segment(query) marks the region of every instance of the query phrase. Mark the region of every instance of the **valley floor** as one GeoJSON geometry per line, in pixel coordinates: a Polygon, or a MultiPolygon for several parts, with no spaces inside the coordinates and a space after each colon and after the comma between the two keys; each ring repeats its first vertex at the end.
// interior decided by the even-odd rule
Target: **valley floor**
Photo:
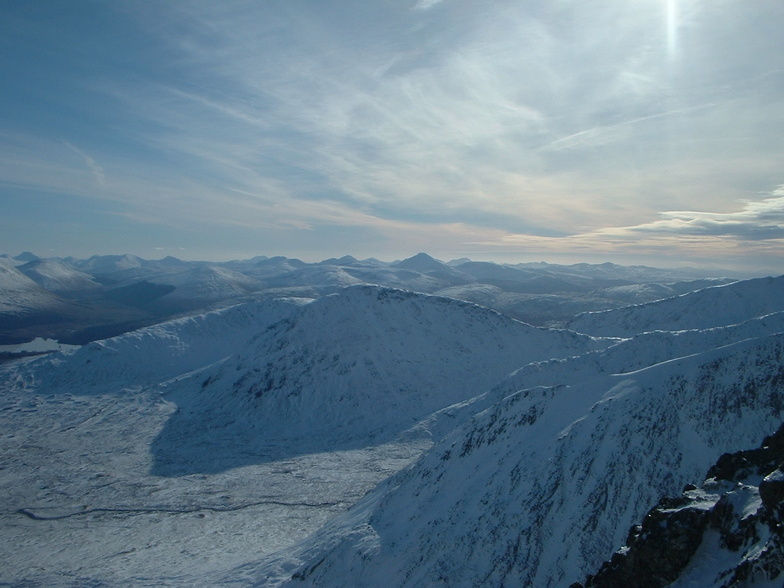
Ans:
{"type": "Polygon", "coordinates": [[[203,585],[239,565],[286,548],[309,535],[330,518],[348,508],[370,488],[417,457],[429,444],[423,440],[317,453],[301,454],[289,447],[257,446],[228,432],[221,447],[233,447],[238,454],[256,453],[256,464],[224,469],[207,448],[191,447],[191,459],[215,474],[190,473],[178,476],[151,476],[154,458],[149,447],[176,408],[157,391],[131,390],[102,395],[38,394],[33,390],[5,390],[0,394],[0,491],[4,497],[0,518],[0,584],[8,586],[85,586],[203,585]]]}

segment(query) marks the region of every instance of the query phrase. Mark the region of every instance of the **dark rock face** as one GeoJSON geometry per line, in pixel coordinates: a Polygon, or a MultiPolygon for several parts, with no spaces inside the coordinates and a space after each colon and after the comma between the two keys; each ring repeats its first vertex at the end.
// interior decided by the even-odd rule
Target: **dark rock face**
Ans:
{"type": "Polygon", "coordinates": [[[630,530],[625,548],[615,553],[610,561],[603,564],[597,575],[588,577],[585,587],[626,588],[643,588],[664,587],[676,580],[701,543],[703,532],[709,520],[709,511],[690,505],[695,501],[685,496],[676,500],[664,499],[645,516],[642,525],[635,526],[630,530]]]}
{"type": "Polygon", "coordinates": [[[775,434],[765,438],[760,448],[723,455],[709,471],[707,479],[700,488],[689,484],[679,499],[664,498],[644,518],[641,525],[634,526],[630,531],[625,546],[582,584],[573,584],[571,588],[650,588],[667,586],[681,578],[688,570],[705,537],[710,533],[714,540],[708,548],[723,551],[722,561],[737,562],[724,569],[713,569],[714,579],[704,578],[705,586],[732,587],[751,586],[781,577],[784,572],[784,472],[780,467],[784,459],[784,424],[775,434]]]}
{"type": "Polygon", "coordinates": [[[764,506],[772,513],[780,516],[782,507],[784,503],[784,471],[780,467],[766,476],[759,485],[759,489],[760,497],[764,506]]]}
{"type": "Polygon", "coordinates": [[[718,480],[736,481],[745,480],[752,476],[764,475],[774,470],[784,459],[784,423],[773,435],[765,437],[760,448],[732,453],[723,454],[712,468],[707,472],[707,478],[714,478],[718,480]]]}

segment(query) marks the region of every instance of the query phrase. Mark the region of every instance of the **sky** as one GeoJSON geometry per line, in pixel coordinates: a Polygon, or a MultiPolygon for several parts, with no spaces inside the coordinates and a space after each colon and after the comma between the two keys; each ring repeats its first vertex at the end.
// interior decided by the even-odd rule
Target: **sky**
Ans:
{"type": "Polygon", "coordinates": [[[345,255],[393,260],[425,251],[441,259],[615,263],[738,269],[765,274],[784,274],[784,3],[779,0],[335,0],[329,2],[296,0],[33,0],[0,3],[0,250],[13,256],[26,249],[44,257],[132,253],[143,257],[224,260],[276,254],[312,261],[345,255]]]}

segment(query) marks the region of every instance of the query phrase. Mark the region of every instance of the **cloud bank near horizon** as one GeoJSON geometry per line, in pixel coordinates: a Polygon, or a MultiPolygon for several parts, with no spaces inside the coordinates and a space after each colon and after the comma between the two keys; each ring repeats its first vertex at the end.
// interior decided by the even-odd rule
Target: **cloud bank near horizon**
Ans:
{"type": "Polygon", "coordinates": [[[396,258],[424,249],[440,257],[483,255],[535,257],[545,253],[598,260],[619,257],[776,267],[782,242],[782,132],[784,125],[784,42],[775,30],[784,8],[775,2],[675,0],[608,1],[595,5],[501,1],[485,7],[463,0],[420,1],[407,4],[344,1],[320,5],[300,1],[257,3],[239,0],[216,3],[204,0],[158,5],[141,1],[3,7],[2,44],[15,61],[2,64],[11,83],[0,117],[0,190],[4,194],[3,249],[68,249],[62,254],[162,246],[183,247],[202,258],[273,252],[305,258],[349,253],[396,258]]]}

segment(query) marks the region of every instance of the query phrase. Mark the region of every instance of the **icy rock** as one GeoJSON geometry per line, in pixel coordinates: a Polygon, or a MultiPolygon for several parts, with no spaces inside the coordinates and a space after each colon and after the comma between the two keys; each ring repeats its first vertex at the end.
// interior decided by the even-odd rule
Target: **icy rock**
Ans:
{"type": "Polygon", "coordinates": [[[765,477],[760,484],[759,489],[760,497],[764,506],[771,512],[781,515],[782,506],[784,505],[784,473],[779,467],[777,469],[765,477]]]}
{"type": "Polygon", "coordinates": [[[610,561],[603,564],[598,574],[587,579],[586,588],[598,587],[609,588],[649,588],[666,586],[678,578],[679,574],[688,563],[700,545],[703,532],[709,520],[709,510],[688,504],[692,501],[685,497],[677,500],[663,499],[644,519],[642,525],[635,526],[630,530],[626,548],[615,553],[610,561]]]}
{"type": "Polygon", "coordinates": [[[732,453],[726,453],[722,455],[714,466],[708,472],[707,477],[719,480],[736,481],[746,479],[752,475],[763,475],[771,471],[784,461],[784,424],[773,434],[764,439],[760,448],[732,453]]]}
{"type": "Polygon", "coordinates": [[[573,584],[571,588],[601,588],[678,586],[735,587],[761,585],[779,579],[784,575],[784,529],[781,524],[784,513],[784,472],[779,465],[784,457],[784,425],[775,434],[765,438],[760,448],[723,454],[711,469],[701,489],[689,483],[680,498],[664,498],[645,517],[641,525],[633,526],[624,547],[618,551],[582,584],[573,584]],[[715,562],[724,561],[717,569],[715,562]]]}

